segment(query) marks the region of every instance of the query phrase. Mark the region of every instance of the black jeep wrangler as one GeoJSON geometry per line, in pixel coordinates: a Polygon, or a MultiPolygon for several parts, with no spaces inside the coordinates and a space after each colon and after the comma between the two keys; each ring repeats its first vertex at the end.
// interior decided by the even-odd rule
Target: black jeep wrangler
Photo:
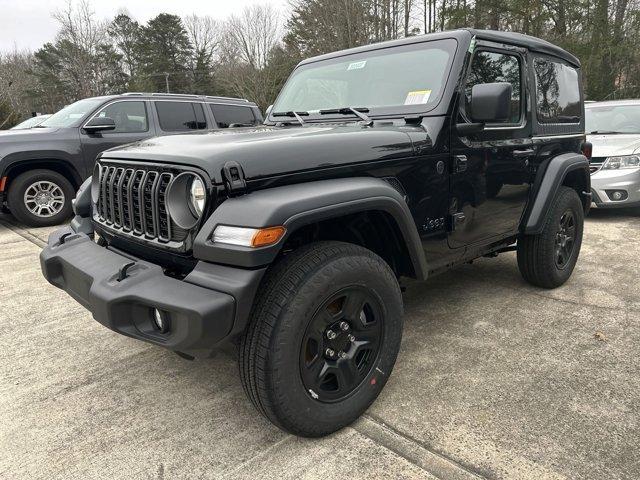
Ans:
{"type": "Polygon", "coordinates": [[[584,113],[579,60],[545,41],[518,34],[466,29],[403,39],[320,56],[298,64],[261,127],[240,131],[155,138],[102,153],[91,178],[78,191],[71,225],[52,234],[40,258],[44,276],[90,310],[97,321],[117,332],[176,351],[187,358],[207,356],[222,345],[237,344],[242,384],[255,407],[280,428],[302,436],[321,436],[342,428],[361,415],[380,393],[393,369],[402,336],[403,310],[400,282],[403,277],[421,280],[479,257],[516,250],[520,272],[529,283],[549,289],[566,283],[576,264],[583,234],[583,218],[590,205],[589,161],[585,156],[584,113]]]}

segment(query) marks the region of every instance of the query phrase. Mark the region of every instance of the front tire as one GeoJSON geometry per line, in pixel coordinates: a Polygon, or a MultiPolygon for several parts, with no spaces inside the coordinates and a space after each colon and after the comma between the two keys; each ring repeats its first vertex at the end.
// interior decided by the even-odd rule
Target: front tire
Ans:
{"type": "Polygon", "coordinates": [[[359,417],[378,396],[392,371],[400,345],[402,329],[402,298],[396,277],[387,264],[371,251],[355,245],[337,242],[319,242],[302,247],[285,257],[268,272],[256,301],[248,329],[241,342],[239,359],[241,379],[247,395],[258,410],[281,429],[300,436],[315,437],[326,435],[347,426],[359,417]]]}
{"type": "Polygon", "coordinates": [[[74,190],[70,182],[62,175],[54,171],[43,169],[38,169],[22,173],[13,180],[9,187],[8,200],[9,209],[18,221],[30,227],[42,227],[60,224],[70,217],[72,213],[71,199],[75,197],[74,190]]]}
{"type": "Polygon", "coordinates": [[[559,190],[554,200],[552,209],[546,218],[542,232],[536,235],[525,235],[518,240],[517,249],[517,256],[519,269],[525,280],[536,286],[549,289],[558,287],[566,282],[572,273],[578,258],[581,246],[583,232],[584,212],[582,204],[578,195],[574,189],[562,185],[559,190]]]}

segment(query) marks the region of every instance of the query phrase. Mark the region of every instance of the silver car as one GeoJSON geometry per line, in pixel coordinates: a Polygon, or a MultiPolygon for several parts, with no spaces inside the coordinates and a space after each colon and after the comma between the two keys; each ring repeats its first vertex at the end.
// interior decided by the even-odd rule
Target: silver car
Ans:
{"type": "Polygon", "coordinates": [[[587,140],[592,143],[591,176],[592,198],[596,206],[600,208],[621,207],[640,207],[640,100],[620,100],[589,103],[585,104],[587,140]]]}

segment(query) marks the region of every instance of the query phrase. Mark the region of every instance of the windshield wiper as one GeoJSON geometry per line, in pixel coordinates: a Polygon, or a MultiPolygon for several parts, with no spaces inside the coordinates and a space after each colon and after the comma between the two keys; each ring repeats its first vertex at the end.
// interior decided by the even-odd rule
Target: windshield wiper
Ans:
{"type": "Polygon", "coordinates": [[[270,114],[274,117],[295,117],[296,119],[300,124],[302,126],[306,125],[306,122],[300,117],[305,116],[309,116],[309,113],[305,111],[300,111],[298,112],[294,111],[289,111],[285,112],[277,112],[270,114]]]}
{"type": "Polygon", "coordinates": [[[344,114],[342,115],[354,114],[362,120],[366,122],[369,126],[373,124],[373,120],[364,113],[369,112],[369,108],[363,107],[341,107],[343,108],[327,109],[321,110],[318,112],[322,115],[331,114],[344,114]]]}

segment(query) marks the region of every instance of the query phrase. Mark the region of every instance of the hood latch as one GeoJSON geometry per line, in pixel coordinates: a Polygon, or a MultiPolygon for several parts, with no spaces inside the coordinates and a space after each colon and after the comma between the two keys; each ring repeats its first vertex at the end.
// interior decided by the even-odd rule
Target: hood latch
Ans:
{"type": "Polygon", "coordinates": [[[227,161],[223,167],[223,175],[228,192],[230,196],[245,194],[246,188],[246,180],[241,166],[235,161],[227,161]]]}

